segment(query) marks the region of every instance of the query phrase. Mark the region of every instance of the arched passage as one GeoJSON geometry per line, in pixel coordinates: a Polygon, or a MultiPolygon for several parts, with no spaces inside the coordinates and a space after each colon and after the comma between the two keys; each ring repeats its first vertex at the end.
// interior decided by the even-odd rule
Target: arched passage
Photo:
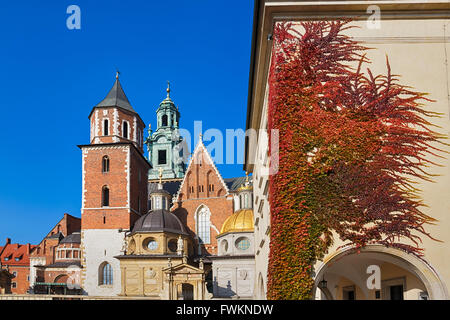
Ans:
{"type": "Polygon", "coordinates": [[[390,248],[380,245],[369,245],[357,252],[351,247],[343,248],[325,259],[317,268],[316,281],[313,294],[316,298],[327,299],[355,299],[359,300],[376,299],[384,299],[388,300],[401,299],[413,300],[426,298],[431,299],[447,299],[448,295],[447,289],[437,273],[427,262],[418,257],[395,248],[390,248]],[[367,280],[372,274],[367,272],[367,268],[372,265],[379,266],[381,285],[379,289],[368,288],[367,280]]]}

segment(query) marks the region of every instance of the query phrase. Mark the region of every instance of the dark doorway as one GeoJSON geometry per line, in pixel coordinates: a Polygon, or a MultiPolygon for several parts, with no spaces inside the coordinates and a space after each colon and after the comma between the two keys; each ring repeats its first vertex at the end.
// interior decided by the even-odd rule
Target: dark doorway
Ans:
{"type": "Polygon", "coordinates": [[[183,283],[182,286],[182,294],[180,298],[179,296],[179,300],[194,300],[194,298],[193,293],[194,289],[193,285],[187,283],[183,283]]]}
{"type": "Polygon", "coordinates": [[[404,300],[403,291],[403,285],[396,285],[394,286],[390,286],[390,296],[391,300],[404,300]]]}

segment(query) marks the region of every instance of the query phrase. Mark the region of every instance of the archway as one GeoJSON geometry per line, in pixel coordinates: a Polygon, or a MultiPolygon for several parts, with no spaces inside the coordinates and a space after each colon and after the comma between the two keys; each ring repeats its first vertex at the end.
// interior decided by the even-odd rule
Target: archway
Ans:
{"type": "Polygon", "coordinates": [[[353,247],[347,247],[340,250],[325,259],[317,269],[316,278],[313,294],[318,299],[349,299],[364,300],[381,299],[388,300],[403,299],[407,300],[428,299],[447,299],[448,295],[447,290],[436,271],[423,259],[395,248],[390,248],[380,245],[368,245],[357,253],[353,247]],[[369,288],[367,282],[373,272],[367,270],[369,266],[379,267],[380,273],[380,287],[374,288],[369,288]]]}

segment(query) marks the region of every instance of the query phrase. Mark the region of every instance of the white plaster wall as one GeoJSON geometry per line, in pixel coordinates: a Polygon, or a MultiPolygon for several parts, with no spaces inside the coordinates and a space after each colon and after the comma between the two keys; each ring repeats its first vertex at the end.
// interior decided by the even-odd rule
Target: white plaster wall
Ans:
{"type": "Polygon", "coordinates": [[[219,297],[229,297],[233,295],[244,298],[249,298],[253,297],[255,277],[255,263],[253,259],[229,259],[225,260],[213,260],[213,279],[214,289],[213,287],[214,296],[219,297]]]}
{"type": "Polygon", "coordinates": [[[84,290],[91,296],[114,296],[119,294],[121,290],[121,280],[120,263],[114,256],[120,255],[122,254],[121,250],[123,246],[124,238],[124,233],[120,232],[116,229],[91,229],[89,230],[83,230],[83,236],[82,240],[83,244],[83,254],[85,265],[85,270],[83,282],[84,290]],[[113,270],[113,286],[99,286],[99,266],[106,261],[111,265],[113,270]]]}

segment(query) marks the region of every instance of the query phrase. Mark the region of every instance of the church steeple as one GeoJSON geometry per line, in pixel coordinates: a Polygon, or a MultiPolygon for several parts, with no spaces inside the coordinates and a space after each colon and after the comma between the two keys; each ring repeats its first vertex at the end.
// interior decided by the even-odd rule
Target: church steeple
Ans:
{"type": "Polygon", "coordinates": [[[89,116],[91,123],[91,144],[113,143],[132,142],[142,154],[144,151],[143,147],[144,139],[143,132],[146,126],[137,112],[132,107],[125,93],[119,80],[119,73],[117,71],[114,84],[104,99],[94,106],[89,116]]]}
{"type": "Polygon", "coordinates": [[[157,124],[156,129],[153,133],[150,126],[148,131],[149,135],[146,141],[147,147],[149,154],[149,160],[152,164],[153,168],[149,173],[149,179],[154,180],[158,179],[161,168],[163,179],[179,179],[184,177],[185,167],[183,160],[183,155],[181,147],[182,139],[179,134],[179,124],[180,114],[178,109],[175,105],[170,96],[171,90],[169,81],[166,90],[168,96],[160,103],[156,112],[157,118],[157,124]]]}
{"type": "Polygon", "coordinates": [[[121,84],[119,80],[119,71],[116,74],[116,80],[113,86],[107,95],[100,103],[95,106],[97,107],[118,107],[135,113],[135,112],[122,88],[121,84]]]}

